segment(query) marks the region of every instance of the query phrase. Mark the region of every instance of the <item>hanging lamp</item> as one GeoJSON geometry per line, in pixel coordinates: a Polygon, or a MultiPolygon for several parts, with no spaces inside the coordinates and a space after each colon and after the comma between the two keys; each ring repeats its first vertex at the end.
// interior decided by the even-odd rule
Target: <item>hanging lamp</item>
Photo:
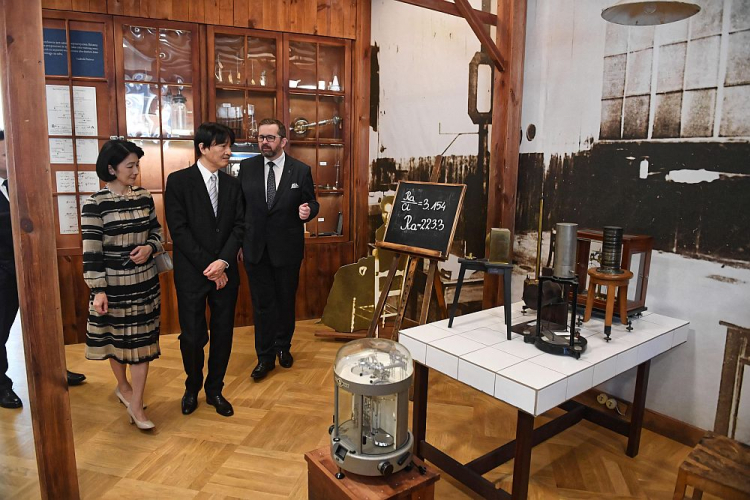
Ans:
{"type": "Polygon", "coordinates": [[[614,5],[603,10],[601,16],[607,21],[618,24],[632,26],[644,26],[659,25],[684,20],[696,14],[701,10],[700,6],[692,2],[675,0],[653,0],[649,1],[639,0],[621,0],[614,5]]]}

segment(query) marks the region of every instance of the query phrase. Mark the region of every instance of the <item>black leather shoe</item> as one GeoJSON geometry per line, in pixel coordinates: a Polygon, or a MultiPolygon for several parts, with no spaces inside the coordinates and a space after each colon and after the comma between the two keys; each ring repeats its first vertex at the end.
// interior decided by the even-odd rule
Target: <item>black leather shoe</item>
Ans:
{"type": "Polygon", "coordinates": [[[220,394],[210,396],[206,395],[206,400],[208,404],[215,407],[217,413],[223,416],[228,417],[233,415],[234,413],[232,405],[220,394]]]}
{"type": "Polygon", "coordinates": [[[9,409],[22,408],[22,401],[12,389],[13,388],[7,388],[5,389],[0,389],[0,407],[9,409]]]}
{"type": "Polygon", "coordinates": [[[281,367],[287,368],[291,368],[293,364],[293,358],[289,350],[281,349],[278,353],[279,363],[281,367]]]}
{"type": "Polygon", "coordinates": [[[86,380],[86,376],[83,374],[67,371],[67,382],[69,386],[76,386],[82,384],[86,380]]]}
{"type": "Polygon", "coordinates": [[[275,363],[266,361],[260,361],[251,374],[251,378],[256,381],[258,381],[266,377],[267,374],[275,368],[275,363]]]}
{"type": "Polygon", "coordinates": [[[196,410],[198,404],[197,399],[197,394],[192,393],[186,390],[183,396],[181,404],[182,413],[185,415],[188,415],[192,413],[196,410]]]}

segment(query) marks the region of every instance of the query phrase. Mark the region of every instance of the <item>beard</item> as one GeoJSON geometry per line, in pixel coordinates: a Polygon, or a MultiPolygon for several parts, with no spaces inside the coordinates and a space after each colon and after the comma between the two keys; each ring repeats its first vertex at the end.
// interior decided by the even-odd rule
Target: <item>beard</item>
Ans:
{"type": "Polygon", "coordinates": [[[265,157],[269,158],[273,157],[277,155],[279,151],[279,148],[268,147],[266,148],[261,148],[261,154],[265,157]]]}

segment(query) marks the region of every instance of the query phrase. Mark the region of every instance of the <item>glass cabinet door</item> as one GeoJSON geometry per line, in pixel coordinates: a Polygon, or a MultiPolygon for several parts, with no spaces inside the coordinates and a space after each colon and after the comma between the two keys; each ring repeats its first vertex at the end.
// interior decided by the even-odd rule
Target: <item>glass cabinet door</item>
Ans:
{"type": "Polygon", "coordinates": [[[305,224],[307,236],[318,241],[328,241],[333,238],[348,239],[350,187],[350,130],[351,126],[349,85],[350,47],[349,42],[329,40],[318,37],[286,35],[285,51],[288,57],[286,62],[288,113],[285,120],[289,127],[289,154],[311,165],[317,200],[321,207],[316,219],[305,224]]]}
{"type": "Polygon", "coordinates": [[[279,88],[277,62],[279,57],[280,39],[278,35],[231,28],[219,28],[209,27],[209,67],[213,68],[213,76],[210,80],[210,109],[211,119],[228,126],[235,132],[236,140],[240,144],[257,142],[258,122],[264,118],[274,118],[278,116],[279,88]]]}
{"type": "Polygon", "coordinates": [[[140,163],[139,185],[149,190],[153,197],[160,223],[166,228],[163,207],[163,194],[167,177],[171,172],[188,167],[195,162],[193,140],[195,127],[201,123],[200,108],[200,88],[198,75],[199,45],[197,25],[115,17],[116,54],[118,75],[117,84],[122,96],[119,103],[120,128],[125,138],[134,142],[144,150],[145,154],[140,163]]]}
{"type": "Polygon", "coordinates": [[[81,255],[80,215],[82,206],[90,195],[103,186],[94,170],[99,150],[109,137],[117,134],[117,120],[115,111],[114,54],[111,17],[92,15],[83,16],[74,14],[44,11],[43,27],[44,62],[51,176],[56,223],[56,242],[59,254],[81,255]]]}

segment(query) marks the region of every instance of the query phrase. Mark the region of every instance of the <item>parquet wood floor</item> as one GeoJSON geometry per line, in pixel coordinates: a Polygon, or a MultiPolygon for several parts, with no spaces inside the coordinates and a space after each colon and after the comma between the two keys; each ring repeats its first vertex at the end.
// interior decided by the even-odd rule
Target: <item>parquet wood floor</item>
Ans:
{"type": "MultiPolygon", "coordinates": [[[[278,367],[261,383],[250,382],[249,373],[256,363],[252,328],[237,328],[224,394],[233,404],[236,414],[230,418],[220,417],[201,397],[197,411],[188,417],[179,412],[184,380],[177,335],[162,336],[162,357],[151,365],[146,394],[147,413],[157,426],[153,433],[142,433],[129,423],[126,413],[113,394],[115,383],[107,362],[85,361],[82,344],[65,347],[69,369],[85,373],[88,379],[84,385],[70,388],[70,393],[81,495],[89,499],[270,499],[307,499],[307,476],[303,453],[328,443],[327,430],[332,420],[332,362],[341,343],[314,338],[314,332],[326,328],[312,321],[299,322],[294,345],[295,366],[289,371],[278,367]]],[[[533,449],[530,499],[671,498],[679,465],[691,449],[644,429],[639,457],[630,460],[624,453],[626,438],[584,422],[533,449]]],[[[515,437],[515,414],[512,408],[448,378],[431,371],[427,430],[430,441],[465,462],[515,437]]],[[[22,410],[0,410],[0,499],[39,499],[39,492],[20,334],[17,330],[8,344],[12,379],[25,405],[22,410]]],[[[479,498],[445,474],[436,486],[436,499],[479,498]]],[[[512,461],[486,475],[508,489],[511,485],[512,461]]]]}

